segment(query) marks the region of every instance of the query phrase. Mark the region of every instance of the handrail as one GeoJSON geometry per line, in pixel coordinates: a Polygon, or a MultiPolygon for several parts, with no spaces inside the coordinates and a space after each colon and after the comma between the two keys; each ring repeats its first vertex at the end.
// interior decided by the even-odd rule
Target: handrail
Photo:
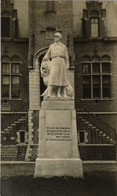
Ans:
{"type": "Polygon", "coordinates": [[[90,121],[88,122],[94,125],[92,126],[94,126],[100,130],[102,131],[109,136],[114,140],[115,140],[116,136],[116,130],[110,126],[109,125],[94,114],[91,112],[87,111],[86,107],[80,102],[78,104],[77,102],[78,108],[77,112],[80,116],[84,117],[87,121],[90,121]]]}
{"type": "MultiPolygon", "coordinates": [[[[27,114],[19,114],[13,113],[15,114],[5,116],[5,118],[2,118],[1,121],[1,129],[3,130],[12,124],[23,116],[27,116],[27,114]]],[[[21,111],[26,112],[28,111],[28,103],[26,103],[21,106],[17,107],[17,112],[21,112],[19,111],[23,112],[21,111]]]]}

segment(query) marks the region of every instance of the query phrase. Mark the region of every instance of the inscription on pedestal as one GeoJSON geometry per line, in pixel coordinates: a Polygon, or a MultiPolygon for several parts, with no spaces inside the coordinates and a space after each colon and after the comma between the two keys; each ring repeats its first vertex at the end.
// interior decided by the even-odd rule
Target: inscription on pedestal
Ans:
{"type": "Polygon", "coordinates": [[[46,127],[46,141],[64,141],[68,142],[71,141],[71,127],[46,127]]]}

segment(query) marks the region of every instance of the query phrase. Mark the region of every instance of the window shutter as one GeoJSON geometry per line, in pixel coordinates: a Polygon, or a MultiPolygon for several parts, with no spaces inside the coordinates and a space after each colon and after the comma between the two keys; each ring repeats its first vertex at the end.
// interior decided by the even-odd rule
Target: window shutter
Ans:
{"type": "Polygon", "coordinates": [[[104,24],[104,20],[103,19],[99,19],[100,29],[100,37],[105,37],[106,35],[105,27],[104,24]]]}
{"type": "Polygon", "coordinates": [[[86,37],[90,37],[91,35],[91,28],[90,19],[86,19],[88,20],[85,20],[85,25],[86,37]]]}

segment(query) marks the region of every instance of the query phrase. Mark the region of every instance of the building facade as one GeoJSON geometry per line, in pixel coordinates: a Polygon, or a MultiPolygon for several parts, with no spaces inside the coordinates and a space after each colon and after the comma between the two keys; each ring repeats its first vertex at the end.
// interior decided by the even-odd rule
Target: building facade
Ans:
{"type": "Polygon", "coordinates": [[[78,139],[79,147],[82,159],[89,160],[94,159],[107,160],[111,160],[115,159],[115,140],[117,125],[117,93],[116,82],[117,68],[116,64],[117,60],[116,54],[117,44],[117,27],[116,23],[117,11],[117,6],[116,2],[77,1],[20,1],[16,0],[12,1],[4,1],[2,3],[2,66],[2,160],[17,160],[34,161],[37,156],[39,125],[39,113],[42,100],[41,95],[45,88],[43,81],[40,75],[40,67],[42,59],[47,51],[50,44],[54,41],[53,36],[56,31],[62,32],[63,38],[63,43],[67,46],[69,55],[70,65],[68,72],[68,78],[74,89],[75,104],[77,115],[78,139]]]}
{"type": "MultiPolygon", "coordinates": [[[[19,160],[24,158],[25,154],[26,147],[24,145],[23,147],[19,145],[27,143],[28,125],[28,118],[29,88],[28,65],[28,10],[22,8],[22,2],[16,1],[17,2],[3,0],[1,3],[1,47],[1,89],[1,118],[2,116],[1,125],[2,131],[1,131],[2,157],[3,160],[19,160]],[[23,18],[26,18],[25,24],[23,21],[23,18]]],[[[25,6],[27,6],[29,2],[25,3],[25,6]]]]}

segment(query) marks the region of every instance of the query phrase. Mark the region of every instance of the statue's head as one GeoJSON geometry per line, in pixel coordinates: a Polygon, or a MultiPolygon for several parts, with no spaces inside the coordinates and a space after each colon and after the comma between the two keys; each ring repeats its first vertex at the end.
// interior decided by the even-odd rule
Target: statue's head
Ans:
{"type": "Polygon", "coordinates": [[[58,38],[60,41],[62,38],[62,34],[60,32],[56,32],[54,35],[55,39],[58,38]]]}

